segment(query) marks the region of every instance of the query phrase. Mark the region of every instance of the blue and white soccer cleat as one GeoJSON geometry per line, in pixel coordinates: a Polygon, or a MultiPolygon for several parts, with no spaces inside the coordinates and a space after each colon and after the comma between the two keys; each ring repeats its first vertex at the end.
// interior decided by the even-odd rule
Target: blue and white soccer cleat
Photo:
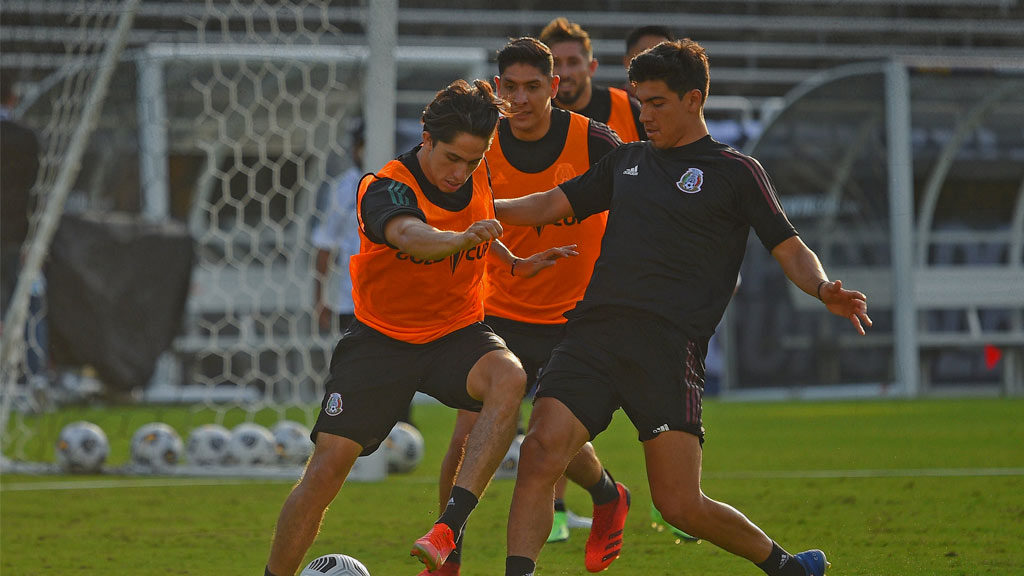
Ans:
{"type": "Polygon", "coordinates": [[[805,570],[808,576],[824,576],[826,571],[830,567],[830,563],[826,559],[825,554],[820,550],[815,549],[806,551],[793,555],[796,560],[805,570]]]}

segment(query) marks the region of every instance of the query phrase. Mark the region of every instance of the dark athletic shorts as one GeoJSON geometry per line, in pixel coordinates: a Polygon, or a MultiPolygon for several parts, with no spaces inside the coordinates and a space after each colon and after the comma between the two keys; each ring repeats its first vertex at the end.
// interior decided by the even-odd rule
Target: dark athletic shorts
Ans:
{"type": "Polygon", "coordinates": [[[348,438],[363,446],[362,456],[373,453],[399,419],[407,413],[409,404],[418,390],[453,408],[479,411],[483,403],[470,397],[467,391],[467,378],[471,369],[481,357],[492,351],[506,349],[504,342],[483,323],[475,323],[426,344],[412,344],[391,338],[355,320],[344,334],[334,349],[320,412],[310,438],[315,442],[320,431],[348,438]]]}
{"type": "Polygon", "coordinates": [[[556,324],[552,325],[527,323],[494,316],[486,316],[484,322],[498,335],[505,341],[510,351],[519,358],[526,372],[527,380],[526,391],[531,391],[537,379],[547,363],[553,350],[563,339],[565,331],[565,324],[556,324]]]}
{"type": "Polygon", "coordinates": [[[566,405],[588,430],[591,440],[608,427],[615,409],[622,408],[637,429],[640,442],[651,439],[664,431],[676,430],[694,434],[703,444],[704,434],[701,417],[704,371],[703,360],[707,344],[688,340],[660,318],[638,311],[619,309],[598,309],[569,320],[565,339],[556,347],[540,380],[536,397],[553,397],[566,405]]]}

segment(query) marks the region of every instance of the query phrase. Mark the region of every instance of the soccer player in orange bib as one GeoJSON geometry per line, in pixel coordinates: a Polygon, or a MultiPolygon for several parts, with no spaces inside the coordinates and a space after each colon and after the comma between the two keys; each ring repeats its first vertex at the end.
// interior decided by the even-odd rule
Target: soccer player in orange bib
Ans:
{"type": "MultiPolygon", "coordinates": [[[[551,102],[558,88],[558,78],[553,75],[552,55],[546,46],[532,37],[510,41],[497,55],[499,75],[495,77],[498,94],[510,103],[512,115],[500,120],[496,138],[486,156],[495,198],[514,198],[537,190],[545,190],[586,171],[602,157],[622,143],[610,128],[579,114],[552,107],[551,102]]],[[[575,244],[580,255],[559,264],[551,273],[529,278],[508,274],[507,265],[500,258],[487,258],[486,324],[501,336],[525,366],[529,389],[563,335],[567,312],[581,299],[599,253],[606,217],[597,215],[582,223],[570,218],[549,225],[533,227],[504,226],[503,242],[515,253],[531,253],[566,244],[575,244]]],[[[616,486],[597,458],[588,442],[566,472],[572,480],[589,491],[599,515],[603,504],[618,499],[616,486]]],[[[460,410],[449,449],[442,467],[438,492],[443,506],[465,443],[465,434],[470,430],[477,415],[460,410]]],[[[565,506],[558,492],[553,508],[555,516],[548,542],[563,541],[569,538],[565,506]]],[[[434,574],[458,576],[461,559],[462,539],[443,568],[434,574]]],[[[603,526],[603,519],[598,517],[594,525],[603,526]]],[[[564,494],[564,480],[559,487],[564,494]]]]}
{"type": "Polygon", "coordinates": [[[608,125],[616,132],[623,142],[627,143],[646,139],[646,135],[639,119],[640,107],[638,102],[626,91],[619,88],[595,86],[591,80],[598,67],[598,60],[594,58],[589,34],[576,23],[570,23],[566,18],[555,18],[542,30],[539,40],[548,46],[554,58],[554,72],[560,79],[557,95],[554,101],[558,107],[573,111],[608,125]]]}
{"type": "Polygon", "coordinates": [[[507,104],[495,96],[488,82],[477,80],[473,86],[460,79],[439,92],[423,112],[423,143],[384,166],[378,173],[364,177],[358,189],[357,208],[360,230],[360,253],[350,258],[355,318],[333,352],[320,413],[311,435],[316,446],[302,477],[281,508],[265,575],[293,576],[316,535],[327,505],[336,497],[358,456],[374,453],[419,390],[450,406],[480,412],[467,441],[466,457],[451,491],[448,505],[428,534],[416,541],[411,553],[432,570],[441,566],[513,439],[526,377],[519,361],[482,321],[485,259],[489,252],[507,264],[506,272],[529,277],[575,253],[573,247],[554,247],[524,259],[517,258],[498,240],[503,228],[494,218],[492,194],[483,161],[501,112],[507,111],[507,104]]]}

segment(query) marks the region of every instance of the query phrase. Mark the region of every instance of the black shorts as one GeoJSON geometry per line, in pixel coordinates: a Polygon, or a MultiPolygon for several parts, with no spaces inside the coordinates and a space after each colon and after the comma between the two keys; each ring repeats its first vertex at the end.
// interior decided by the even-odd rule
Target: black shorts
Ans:
{"type": "Polygon", "coordinates": [[[486,316],[484,322],[498,335],[505,341],[509,350],[520,359],[527,376],[526,392],[531,391],[537,379],[547,363],[553,350],[563,339],[565,331],[565,324],[557,324],[551,325],[527,323],[494,316],[486,316]]]}
{"type": "Polygon", "coordinates": [[[565,404],[587,429],[592,439],[608,427],[614,411],[621,407],[637,429],[640,441],[649,440],[664,431],[677,430],[696,435],[703,444],[704,434],[701,417],[704,371],[703,361],[707,344],[691,340],[673,330],[664,320],[641,312],[618,309],[587,312],[583,317],[570,320],[566,328],[566,337],[555,349],[539,384],[536,397],[553,397],[565,404]]]}
{"type": "Polygon", "coordinates": [[[478,322],[425,344],[412,344],[391,338],[356,320],[352,322],[334,349],[320,412],[310,438],[315,442],[320,431],[348,438],[363,446],[362,455],[372,454],[387,436],[396,422],[407,413],[409,404],[417,390],[423,392],[454,408],[479,411],[482,404],[467,393],[467,378],[471,369],[482,356],[494,350],[507,350],[504,342],[485,325],[478,322]]]}

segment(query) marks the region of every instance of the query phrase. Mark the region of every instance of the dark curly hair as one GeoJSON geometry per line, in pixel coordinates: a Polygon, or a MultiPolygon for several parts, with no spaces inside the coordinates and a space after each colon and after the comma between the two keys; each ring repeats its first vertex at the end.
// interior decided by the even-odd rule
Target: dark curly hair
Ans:
{"type": "Polygon", "coordinates": [[[671,42],[666,41],[635,57],[630,64],[628,75],[631,82],[636,83],[653,80],[662,80],[673,91],[681,97],[691,90],[696,89],[702,93],[702,104],[706,101],[709,94],[709,61],[704,48],[689,38],[671,42]]]}
{"type": "Polygon", "coordinates": [[[553,66],[553,57],[548,47],[540,41],[531,37],[521,37],[510,41],[501,49],[497,53],[497,63],[500,77],[508,67],[514,64],[524,64],[536,67],[543,75],[552,76],[553,66]]]}
{"type": "Polygon", "coordinates": [[[508,103],[495,95],[489,82],[477,79],[471,85],[460,78],[438,92],[430,103],[425,107],[421,116],[424,131],[430,134],[432,139],[446,143],[451,143],[459,133],[466,133],[489,140],[492,136],[500,114],[509,112],[510,108],[508,103]]]}

